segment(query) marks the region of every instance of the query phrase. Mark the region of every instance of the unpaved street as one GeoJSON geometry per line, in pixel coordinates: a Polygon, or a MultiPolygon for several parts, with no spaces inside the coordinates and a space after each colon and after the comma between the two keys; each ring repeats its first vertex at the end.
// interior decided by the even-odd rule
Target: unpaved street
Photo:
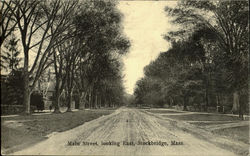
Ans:
{"type": "Polygon", "coordinates": [[[38,154],[77,155],[155,155],[210,155],[208,156],[224,155],[229,156],[234,154],[202,139],[200,139],[189,133],[189,132],[175,126],[172,120],[162,119],[139,110],[126,108],[120,108],[114,113],[86,123],[78,127],[68,131],[60,133],[51,134],[48,139],[24,150],[14,153],[15,154],[30,154],[34,155],[38,154]],[[163,146],[159,145],[148,145],[150,141],[164,144],[163,146]],[[171,141],[179,142],[180,145],[171,145],[171,141]],[[146,145],[137,145],[138,141],[145,142],[146,145]],[[129,145],[123,145],[123,142],[133,142],[129,145]],[[95,144],[96,141],[98,145],[86,145],[89,143],[95,144]],[[108,142],[107,145],[102,145],[102,142],[108,142]]]}

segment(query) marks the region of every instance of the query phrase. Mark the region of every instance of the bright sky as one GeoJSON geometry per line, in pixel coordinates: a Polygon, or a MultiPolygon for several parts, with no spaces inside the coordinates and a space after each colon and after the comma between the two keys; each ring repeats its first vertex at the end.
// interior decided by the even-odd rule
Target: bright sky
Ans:
{"type": "Polygon", "coordinates": [[[135,86],[136,81],[143,77],[143,68],[156,58],[160,52],[166,51],[170,45],[167,41],[163,39],[163,35],[172,29],[169,18],[164,11],[164,6],[169,6],[171,7],[176,5],[176,1],[168,1],[120,1],[117,8],[121,11],[124,16],[123,21],[124,33],[128,38],[131,42],[130,52],[123,58],[124,66],[124,73],[125,77],[124,80],[125,86],[127,93],[132,94],[135,86]]]}
{"type": "Polygon", "coordinates": [[[158,56],[160,52],[166,51],[170,45],[167,41],[163,39],[163,35],[172,30],[169,18],[164,11],[164,7],[167,6],[173,7],[176,3],[176,1],[120,1],[118,7],[124,16],[123,22],[124,32],[127,36],[131,42],[131,47],[129,53],[123,59],[125,67],[124,73],[125,77],[125,86],[127,93],[132,94],[135,86],[136,81],[143,77],[143,68],[147,65],[158,56]]]}

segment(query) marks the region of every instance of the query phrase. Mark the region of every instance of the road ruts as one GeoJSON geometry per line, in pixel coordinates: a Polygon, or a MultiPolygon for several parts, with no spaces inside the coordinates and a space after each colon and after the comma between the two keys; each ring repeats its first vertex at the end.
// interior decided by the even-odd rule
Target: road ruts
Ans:
{"type": "Polygon", "coordinates": [[[58,133],[51,135],[48,139],[33,146],[12,154],[33,155],[39,154],[46,155],[119,155],[183,155],[198,156],[202,155],[213,156],[230,156],[235,154],[214,145],[204,140],[199,139],[185,131],[177,127],[168,120],[161,119],[139,110],[127,108],[121,108],[111,114],[86,123],[69,131],[58,133]],[[162,146],[158,145],[131,145],[127,146],[123,145],[123,141],[136,143],[139,141],[143,142],[152,141],[156,142],[158,141],[165,142],[169,145],[162,146]],[[94,145],[90,146],[81,144],[76,146],[68,145],[68,141],[75,142],[97,142],[98,146],[94,145]],[[101,145],[101,142],[107,142],[109,141],[114,143],[119,141],[120,145],[101,145]],[[182,142],[184,145],[171,145],[171,141],[182,142]]]}

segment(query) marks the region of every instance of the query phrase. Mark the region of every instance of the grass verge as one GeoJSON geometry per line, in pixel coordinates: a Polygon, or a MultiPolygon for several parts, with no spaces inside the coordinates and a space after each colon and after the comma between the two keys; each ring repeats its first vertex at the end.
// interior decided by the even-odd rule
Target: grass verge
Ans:
{"type": "Polygon", "coordinates": [[[231,138],[235,140],[241,141],[247,144],[250,144],[249,141],[249,126],[240,126],[238,127],[234,127],[222,129],[214,130],[211,132],[222,136],[223,136],[231,138]]]}
{"type": "Polygon", "coordinates": [[[202,127],[205,126],[212,125],[227,124],[233,123],[237,123],[239,121],[228,121],[230,122],[224,121],[215,121],[208,123],[209,122],[205,122],[199,121],[201,122],[188,122],[191,124],[202,127]]]}
{"type": "MultiPolygon", "coordinates": [[[[215,114],[190,114],[188,115],[177,115],[179,116],[163,115],[166,117],[179,120],[188,121],[199,121],[201,122],[191,123],[192,124],[201,127],[201,128],[210,125],[216,125],[221,126],[219,125],[224,124],[237,123],[243,121],[236,116],[217,115],[215,114]],[[204,121],[212,121],[208,123],[204,121]]],[[[227,137],[235,140],[245,142],[243,143],[249,144],[249,126],[238,126],[240,127],[236,127],[224,128],[215,130],[211,130],[212,133],[225,137],[227,137]]]]}
{"type": "Polygon", "coordinates": [[[69,112],[57,114],[52,113],[52,114],[33,115],[27,116],[3,117],[1,117],[1,154],[6,154],[14,152],[27,147],[43,140],[47,138],[47,136],[53,132],[60,132],[68,130],[74,128],[83,124],[86,122],[90,121],[105,115],[111,114],[115,110],[109,110],[101,109],[99,110],[84,110],[73,112],[69,112]]]}
{"type": "MultiPolygon", "coordinates": [[[[168,118],[164,118],[168,115],[160,115],[152,113],[146,111],[142,111],[150,115],[152,115],[160,119],[169,121],[173,126],[182,130],[183,132],[192,134],[195,137],[199,139],[204,140],[213,144],[223,149],[225,149],[235,153],[236,155],[245,156],[249,156],[249,143],[241,142],[243,141],[237,141],[240,139],[233,139],[230,136],[229,132],[223,131],[225,132],[217,133],[216,131],[212,132],[210,130],[201,128],[200,126],[191,126],[195,124],[191,124],[185,121],[188,121],[186,120],[181,121],[182,118],[176,119],[180,116],[183,116],[185,115],[180,115],[171,115],[170,114],[168,118]]],[[[244,131],[239,130],[239,129],[234,131],[235,133],[235,137],[238,137],[240,134],[244,139],[249,140],[248,133],[248,132],[245,126],[244,131]],[[244,133],[244,135],[243,135],[240,133],[244,133]]],[[[200,115],[201,114],[188,114],[190,115],[186,115],[185,116],[190,116],[200,115]]],[[[198,119],[193,117],[193,121],[197,121],[198,119]]],[[[226,117],[221,119],[227,119],[225,118],[229,116],[224,116],[226,117]]],[[[210,114],[213,115],[218,116],[215,114],[210,114]]],[[[207,114],[203,114],[201,115],[206,115],[207,114]]],[[[203,121],[207,121],[207,118],[206,120],[203,121]]],[[[236,122],[236,120],[233,121],[236,122]]]]}
{"type": "Polygon", "coordinates": [[[217,114],[189,114],[187,115],[180,115],[176,116],[168,115],[164,115],[164,117],[166,117],[179,120],[190,121],[235,121],[240,120],[239,117],[235,116],[229,116],[217,114]]]}
{"type": "Polygon", "coordinates": [[[165,114],[170,113],[183,113],[185,112],[171,110],[164,110],[158,109],[160,110],[154,109],[147,109],[149,110],[145,110],[152,113],[167,113],[165,114]]]}

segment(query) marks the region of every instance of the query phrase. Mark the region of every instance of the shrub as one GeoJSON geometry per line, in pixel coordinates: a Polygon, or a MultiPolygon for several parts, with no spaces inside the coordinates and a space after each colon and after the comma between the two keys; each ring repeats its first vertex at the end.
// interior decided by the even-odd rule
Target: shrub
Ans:
{"type": "Polygon", "coordinates": [[[43,111],[44,109],[44,103],[42,94],[36,91],[34,91],[31,95],[31,97],[30,102],[31,106],[35,106],[36,107],[38,111],[43,111]]]}

